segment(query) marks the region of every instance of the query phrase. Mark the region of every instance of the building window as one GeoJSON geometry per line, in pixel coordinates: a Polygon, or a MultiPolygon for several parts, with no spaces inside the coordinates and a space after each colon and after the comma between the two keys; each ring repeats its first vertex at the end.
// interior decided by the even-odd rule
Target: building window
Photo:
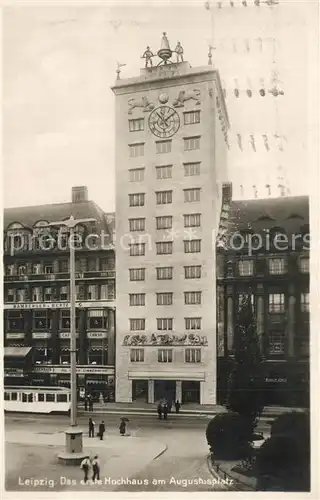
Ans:
{"type": "Polygon", "coordinates": [[[241,260],[238,263],[239,276],[252,276],[253,274],[253,260],[241,260]]]}
{"type": "Polygon", "coordinates": [[[201,252],[201,240],[184,240],[184,253],[197,253],[201,252]]]}
{"type": "Polygon", "coordinates": [[[171,292],[168,292],[164,293],[158,293],[156,294],[157,300],[157,305],[162,305],[160,306],[167,305],[172,305],[173,303],[173,293],[171,292]]]}
{"type": "Polygon", "coordinates": [[[12,263],[11,265],[7,265],[5,268],[5,274],[8,276],[13,276],[15,273],[15,267],[12,263]]]}
{"type": "Polygon", "coordinates": [[[18,275],[20,276],[24,276],[26,273],[26,268],[25,264],[20,264],[22,265],[18,265],[18,275]]]}
{"type": "Polygon", "coordinates": [[[7,314],[7,330],[10,331],[23,331],[24,329],[24,324],[23,315],[21,311],[8,311],[7,314]]]}
{"type": "Polygon", "coordinates": [[[280,354],[284,354],[285,340],[285,336],[283,332],[275,331],[277,332],[270,332],[269,335],[269,354],[272,355],[280,354]]]}
{"type": "Polygon", "coordinates": [[[159,349],[158,352],[158,362],[167,363],[172,362],[173,357],[173,353],[172,349],[159,349]]]}
{"type": "Polygon", "coordinates": [[[184,292],[185,304],[188,305],[199,305],[201,304],[202,292],[197,291],[194,291],[190,292],[184,292]]]}
{"type": "Polygon", "coordinates": [[[309,312],[309,292],[304,292],[306,293],[301,293],[300,300],[300,306],[301,312],[309,312]]]}
{"type": "MultiPolygon", "coordinates": [[[[70,311],[68,310],[61,310],[60,313],[60,329],[63,330],[70,330],[71,322],[70,315],[70,311]]],[[[79,311],[76,310],[76,330],[80,329],[79,328],[79,311]]]]}
{"type": "Polygon", "coordinates": [[[106,258],[100,258],[99,261],[99,270],[102,271],[114,270],[115,268],[115,258],[113,254],[111,254],[106,258]]]}
{"type": "Polygon", "coordinates": [[[133,144],[129,145],[129,154],[131,158],[133,157],[137,157],[144,156],[144,143],[136,143],[138,144],[133,144]]]}
{"type": "Polygon", "coordinates": [[[156,267],[157,276],[157,280],[171,280],[173,277],[173,267],[158,267],[157,269],[156,267]]]}
{"type": "Polygon", "coordinates": [[[59,272],[64,273],[68,273],[69,271],[69,260],[67,259],[62,259],[64,260],[59,260],[59,272]]]}
{"type": "Polygon", "coordinates": [[[144,206],[145,202],[145,194],[143,193],[139,193],[135,194],[129,194],[129,206],[131,207],[144,206]]]}
{"type": "Polygon", "coordinates": [[[281,275],[285,273],[285,259],[283,258],[270,258],[268,262],[269,264],[269,273],[273,275],[281,275]]]}
{"type": "Polygon", "coordinates": [[[165,179],[172,178],[172,165],[166,165],[164,166],[156,166],[156,175],[157,179],[165,179]]]}
{"type": "Polygon", "coordinates": [[[157,141],[156,144],[156,153],[159,154],[170,153],[171,151],[172,142],[171,140],[167,140],[165,141],[157,141]]]}
{"type": "Polygon", "coordinates": [[[157,318],[157,330],[165,330],[163,331],[173,330],[173,318],[157,318]]]}
{"type": "Polygon", "coordinates": [[[14,289],[8,289],[7,294],[7,302],[15,302],[16,292],[16,290],[14,289]]]}
{"type": "Polygon", "coordinates": [[[135,218],[133,219],[129,219],[129,231],[145,231],[145,218],[135,218]]]}
{"type": "Polygon", "coordinates": [[[132,306],[145,306],[145,293],[137,293],[133,294],[129,294],[129,305],[132,306]]]}
{"type": "Polygon", "coordinates": [[[170,229],[172,228],[172,224],[173,218],[172,216],[158,216],[160,217],[156,217],[156,228],[157,230],[166,229],[170,229]]]}
{"type": "Polygon", "coordinates": [[[87,300],[98,300],[98,285],[89,285],[87,288],[87,300]]]}
{"type": "Polygon", "coordinates": [[[193,137],[185,138],[184,141],[184,150],[187,151],[192,150],[196,150],[200,149],[200,136],[196,136],[198,137],[193,137]]]}
{"type": "Polygon", "coordinates": [[[169,191],[164,191],[156,192],[156,204],[171,204],[172,202],[172,192],[171,190],[169,191]]]}
{"type": "Polygon", "coordinates": [[[130,331],[144,331],[145,329],[145,322],[146,322],[144,318],[136,318],[128,320],[130,321],[130,331]]]}
{"type": "Polygon", "coordinates": [[[197,111],[184,112],[184,124],[186,125],[200,123],[200,110],[195,110],[197,111]]]}
{"type": "Polygon", "coordinates": [[[199,176],[200,174],[200,162],[196,162],[192,163],[185,163],[184,166],[184,175],[187,176],[199,176]]]}
{"type": "Polygon", "coordinates": [[[40,274],[41,270],[41,264],[39,263],[33,263],[32,266],[32,274],[40,274]]]}
{"type": "Polygon", "coordinates": [[[172,254],[173,250],[173,242],[157,242],[156,245],[156,251],[157,255],[159,255],[172,254]]]}
{"type": "Polygon", "coordinates": [[[144,256],[145,254],[145,243],[136,243],[134,244],[129,244],[129,248],[130,256],[144,256]]]}
{"type": "Polygon", "coordinates": [[[135,119],[129,119],[129,131],[132,132],[139,131],[143,131],[144,129],[144,118],[139,118],[135,119]]]}
{"type": "Polygon", "coordinates": [[[88,312],[87,328],[90,329],[96,330],[97,329],[102,330],[100,329],[106,330],[108,326],[108,311],[103,309],[99,310],[95,310],[89,309],[88,312]]]}
{"type": "Polygon", "coordinates": [[[197,317],[189,317],[185,318],[185,329],[188,330],[201,330],[201,319],[203,318],[197,317]]]}
{"type": "Polygon", "coordinates": [[[269,294],[269,313],[283,313],[285,310],[285,295],[282,293],[272,293],[274,294],[269,294]]]}
{"type": "Polygon", "coordinates": [[[130,361],[133,362],[144,362],[144,349],[131,349],[130,352],[130,361]]]}
{"type": "Polygon", "coordinates": [[[201,361],[201,349],[197,348],[196,349],[192,349],[188,348],[189,349],[185,349],[185,362],[188,363],[200,363],[201,361]]]}
{"type": "Polygon", "coordinates": [[[144,173],[145,169],[143,168],[138,168],[134,169],[130,169],[129,172],[129,181],[132,182],[140,182],[144,181],[144,173]]]}
{"type": "Polygon", "coordinates": [[[42,310],[40,311],[33,311],[33,328],[37,330],[47,330],[51,329],[52,323],[52,311],[46,310],[42,310]]]}
{"type": "Polygon", "coordinates": [[[63,286],[61,287],[60,288],[60,300],[63,301],[64,301],[68,300],[69,296],[69,287],[67,286],[63,286]]]}
{"type": "Polygon", "coordinates": [[[185,275],[185,279],[194,279],[201,278],[201,266],[197,265],[195,266],[185,266],[184,269],[185,275]]]}
{"type": "Polygon", "coordinates": [[[145,281],[145,268],[132,268],[134,269],[129,269],[129,280],[132,281],[145,281]]]}
{"type": "Polygon", "coordinates": [[[301,257],[300,260],[300,272],[303,273],[309,273],[309,257],[301,257]]]}
{"type": "Polygon", "coordinates": [[[16,290],[16,302],[23,302],[25,301],[26,293],[26,289],[21,289],[23,288],[16,290]]]}
{"type": "Polygon", "coordinates": [[[199,202],[200,200],[200,193],[201,189],[199,188],[194,188],[190,189],[184,189],[184,202],[199,202]]]}
{"type": "Polygon", "coordinates": [[[53,264],[51,261],[50,263],[46,263],[44,266],[44,274],[53,274],[53,264]]]}
{"type": "Polygon", "coordinates": [[[184,227],[200,227],[201,223],[201,214],[188,214],[184,215],[184,227]]]}
{"type": "Polygon", "coordinates": [[[45,288],[44,289],[44,301],[52,301],[53,296],[52,289],[51,287],[47,287],[45,288]]]}

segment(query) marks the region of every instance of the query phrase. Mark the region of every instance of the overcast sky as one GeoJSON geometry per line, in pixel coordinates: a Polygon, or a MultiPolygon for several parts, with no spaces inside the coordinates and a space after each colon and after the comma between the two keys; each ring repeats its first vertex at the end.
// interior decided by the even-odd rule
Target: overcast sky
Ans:
{"type": "Polygon", "coordinates": [[[227,101],[231,123],[230,138],[230,179],[234,182],[236,194],[243,183],[249,198],[254,182],[262,185],[259,196],[264,196],[263,187],[270,180],[276,184],[277,167],[282,164],[293,195],[307,193],[306,164],[306,141],[307,119],[305,100],[308,71],[308,46],[306,35],[309,7],[307,2],[287,2],[272,9],[264,5],[259,8],[250,6],[246,9],[239,4],[233,9],[226,0],[220,10],[213,1],[209,11],[202,2],[159,3],[147,6],[132,2],[126,5],[106,3],[102,6],[86,5],[77,6],[31,7],[16,6],[3,8],[3,87],[4,109],[3,117],[4,203],[5,207],[70,201],[71,186],[88,185],[89,197],[107,211],[114,210],[114,96],[110,88],[115,82],[117,61],[128,64],[122,70],[123,77],[136,76],[142,64],[141,56],[147,44],[155,51],[159,49],[162,33],[166,30],[172,48],[181,40],[186,58],[194,67],[207,64],[208,45],[213,41],[216,48],[214,55],[215,66],[219,68],[227,90],[227,101]],[[267,89],[271,70],[276,67],[286,95],[275,98],[269,95],[262,99],[256,94],[263,78],[267,89]],[[245,91],[248,75],[255,97],[250,100],[244,93],[237,100],[232,93],[235,79],[245,91]],[[285,136],[284,152],[279,151],[275,133],[285,136]],[[251,134],[255,136],[256,152],[247,143],[251,134]],[[261,134],[267,134],[270,148],[267,152],[261,134]],[[243,152],[238,148],[238,133],[243,138],[243,152]],[[267,39],[275,35],[277,39],[276,47],[267,39]],[[260,37],[266,40],[262,45],[257,41],[260,37]]]}

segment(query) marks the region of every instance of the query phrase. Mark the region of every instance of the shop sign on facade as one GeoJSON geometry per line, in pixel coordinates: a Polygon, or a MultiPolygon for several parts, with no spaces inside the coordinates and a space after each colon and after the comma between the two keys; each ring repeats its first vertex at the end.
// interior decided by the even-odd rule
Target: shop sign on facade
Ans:
{"type": "MultiPolygon", "coordinates": [[[[107,374],[114,375],[114,367],[103,367],[81,366],[77,366],[77,374],[92,374],[92,375],[96,374],[100,374],[107,375],[107,374]]],[[[70,366],[62,367],[64,366],[38,366],[33,368],[33,373],[51,373],[60,374],[64,373],[69,374],[70,372],[70,366]]]]}
{"type": "MultiPolygon", "coordinates": [[[[70,332],[60,332],[59,335],[60,338],[63,339],[70,339],[70,332]]],[[[78,339],[79,335],[79,332],[76,332],[76,336],[78,339]]]]}
{"type": "Polygon", "coordinates": [[[90,339],[98,339],[107,338],[107,332],[105,331],[92,331],[87,333],[87,338],[90,339]]]}
{"type": "MultiPolygon", "coordinates": [[[[29,310],[32,309],[70,309],[70,302],[27,302],[25,303],[8,303],[4,304],[4,309],[12,309],[16,310],[25,309],[29,310]]],[[[90,301],[81,301],[76,302],[76,308],[98,308],[109,307],[110,303],[112,304],[115,301],[114,300],[90,301]]]]}
{"type": "Polygon", "coordinates": [[[6,334],[6,338],[9,339],[24,339],[25,334],[20,332],[21,333],[13,332],[7,332],[6,334]]]}
{"type": "Polygon", "coordinates": [[[32,332],[32,338],[35,339],[50,339],[51,337],[51,332],[32,332]]]}

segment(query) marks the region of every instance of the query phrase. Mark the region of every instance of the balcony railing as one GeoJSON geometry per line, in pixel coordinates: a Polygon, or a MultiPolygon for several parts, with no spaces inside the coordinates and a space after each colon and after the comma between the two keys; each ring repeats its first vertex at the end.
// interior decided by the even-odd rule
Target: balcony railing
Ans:
{"type": "MultiPolygon", "coordinates": [[[[18,282],[41,281],[65,281],[70,280],[70,273],[57,273],[47,274],[44,273],[40,274],[36,274],[14,275],[4,275],[4,282],[18,282]]],[[[76,280],[109,279],[115,279],[116,275],[115,270],[108,270],[104,271],[94,271],[80,272],[76,272],[75,275],[76,280]]]]}

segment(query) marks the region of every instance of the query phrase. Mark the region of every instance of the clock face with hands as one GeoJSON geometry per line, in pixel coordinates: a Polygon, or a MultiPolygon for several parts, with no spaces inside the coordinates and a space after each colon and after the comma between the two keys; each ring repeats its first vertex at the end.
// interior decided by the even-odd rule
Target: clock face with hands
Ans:
{"type": "Polygon", "coordinates": [[[167,138],[171,137],[179,130],[180,124],[180,118],[177,112],[172,108],[168,106],[160,106],[152,111],[149,117],[149,127],[152,133],[156,136],[160,138],[167,138]]]}

